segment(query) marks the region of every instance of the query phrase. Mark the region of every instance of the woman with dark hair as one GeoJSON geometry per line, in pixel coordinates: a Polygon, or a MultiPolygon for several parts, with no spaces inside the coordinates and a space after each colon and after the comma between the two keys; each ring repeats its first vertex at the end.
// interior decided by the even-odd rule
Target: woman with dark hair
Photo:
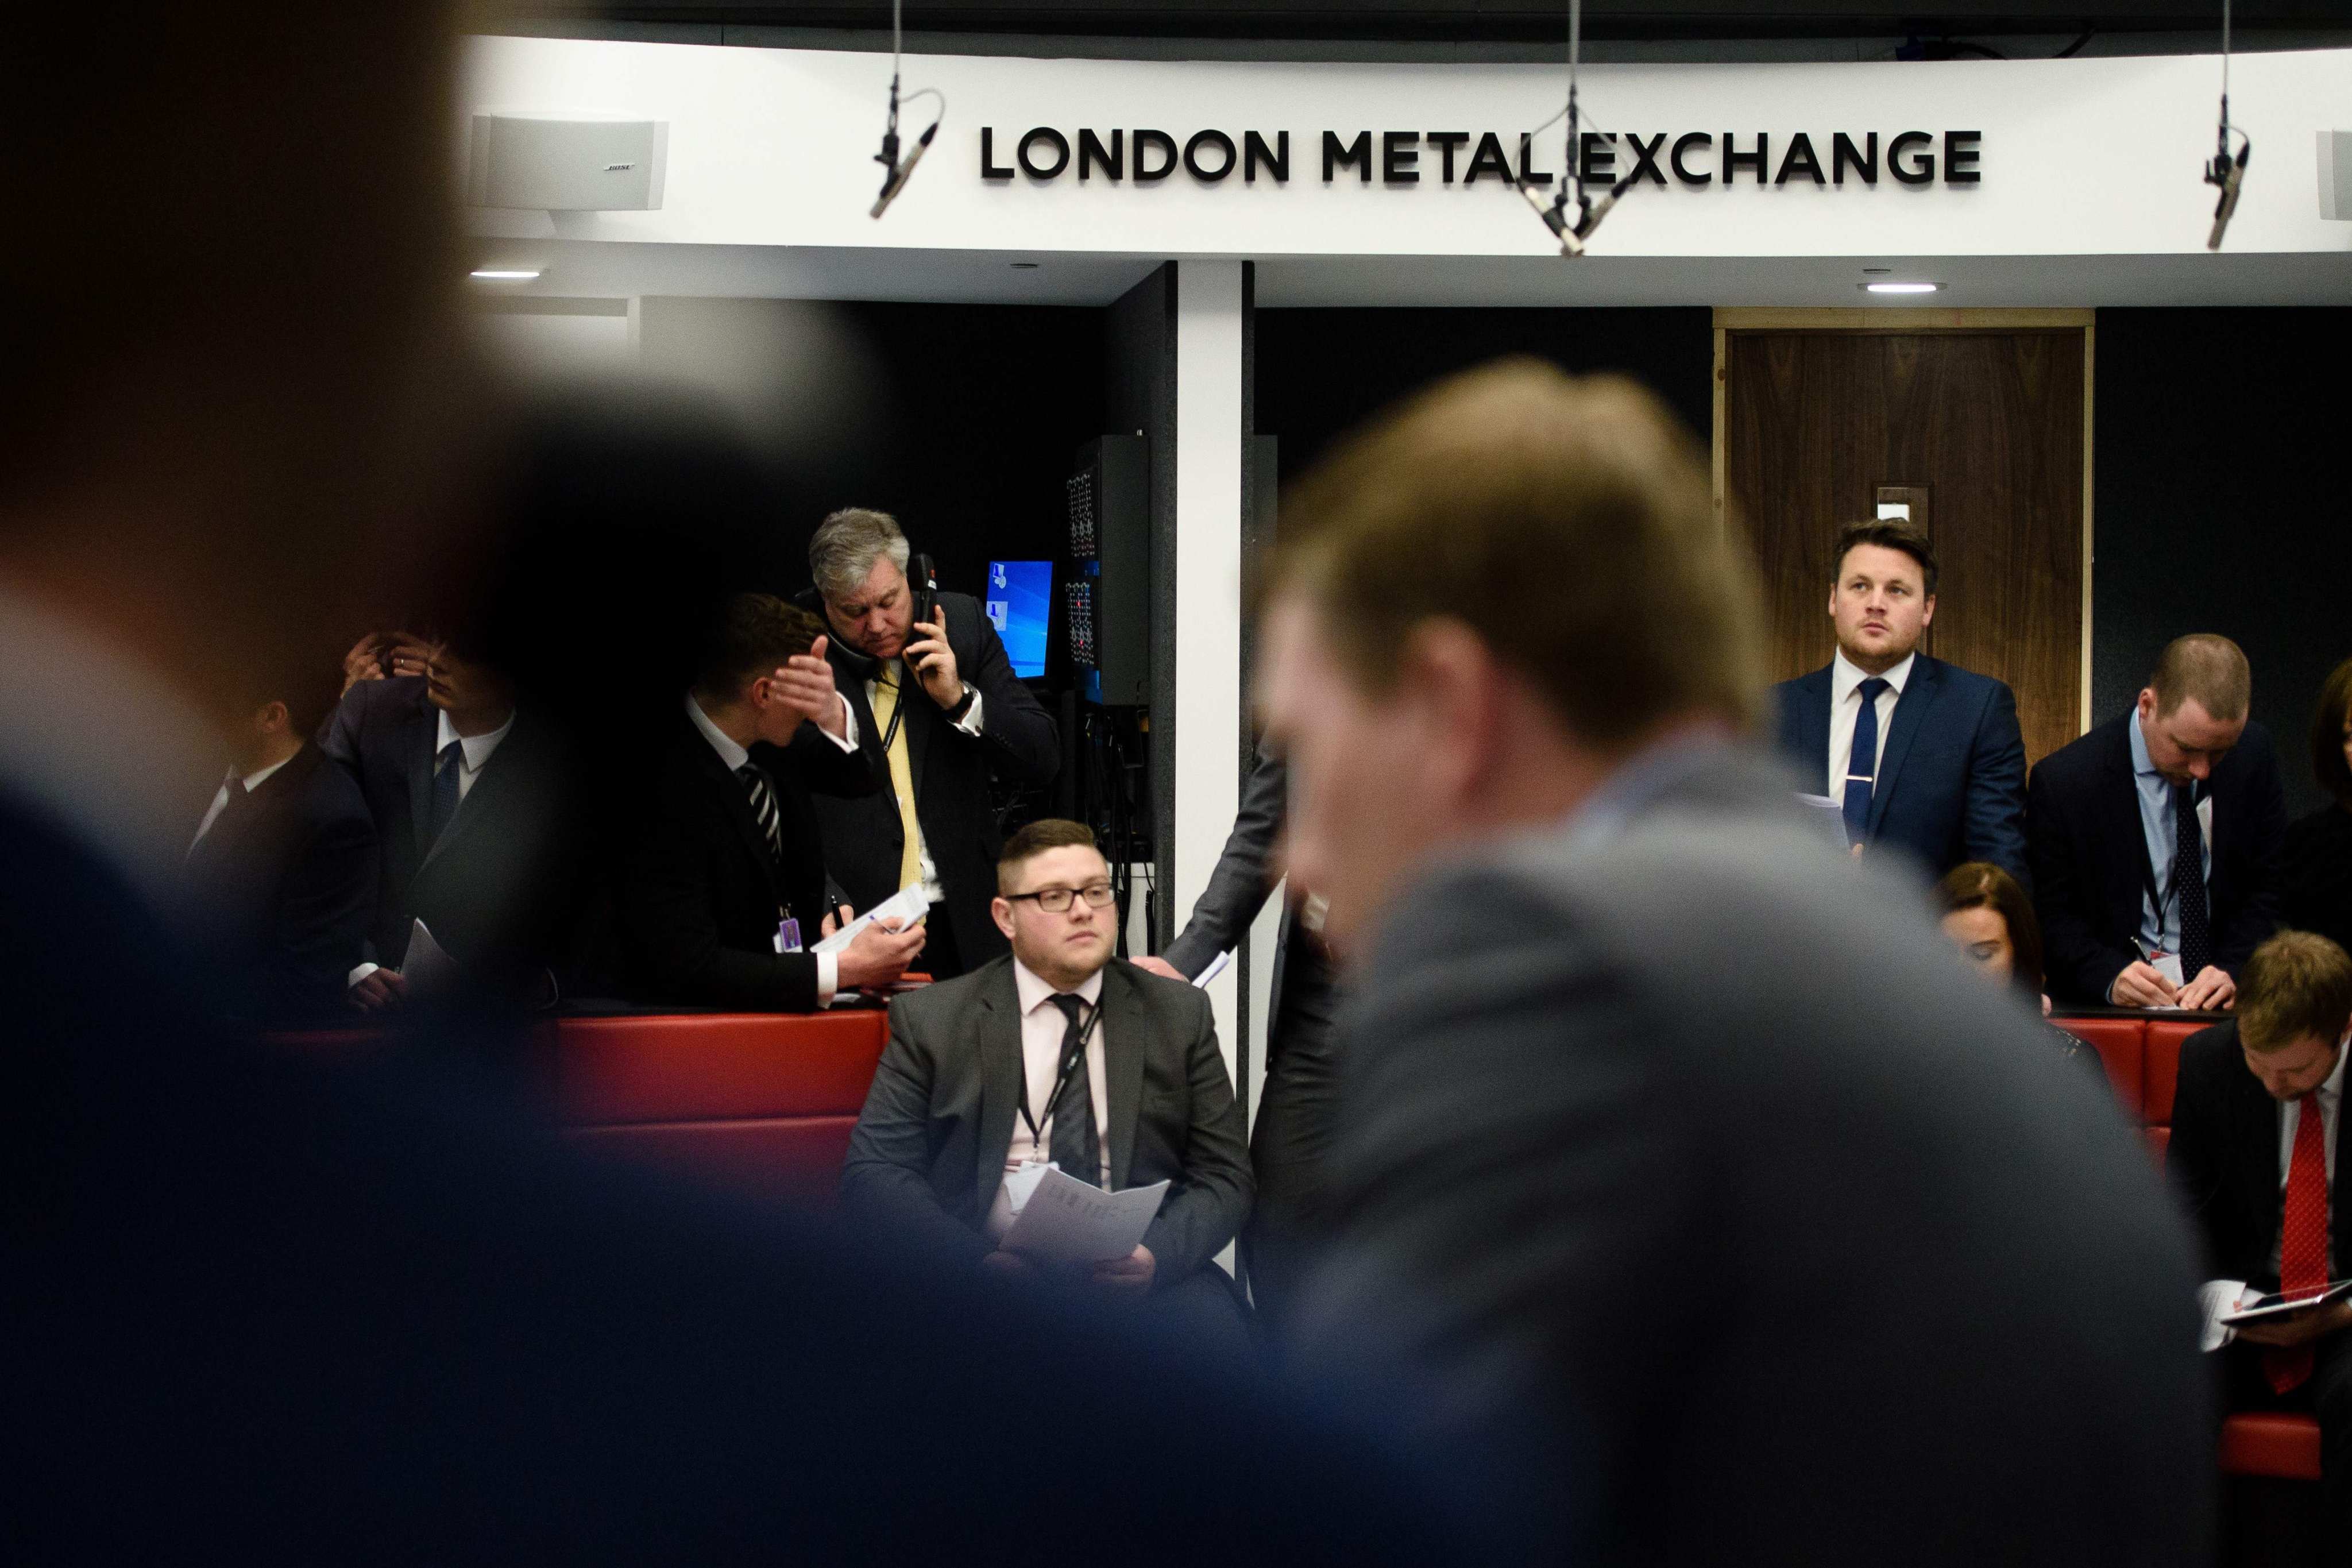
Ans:
{"type": "Polygon", "coordinates": [[[2285,836],[2282,861],[2282,916],[2284,926],[2325,935],[2341,946],[2352,947],[2352,658],[2336,666],[2322,688],[2309,730],[2310,758],[2315,780],[2334,803],[2292,824],[2285,836]]]}
{"type": "MultiPolygon", "coordinates": [[[[1987,976],[2017,984],[2045,1016],[2050,1005],[2043,994],[2043,957],[2038,921],[2029,898],[2011,873],[1990,862],[1972,861],[1957,866],[1939,881],[1936,890],[1945,934],[1987,976]]],[[[2090,1065],[2097,1066],[2096,1055],[2078,1038],[2055,1026],[2044,1025],[2063,1058],[2090,1058],[2090,1065]]]]}

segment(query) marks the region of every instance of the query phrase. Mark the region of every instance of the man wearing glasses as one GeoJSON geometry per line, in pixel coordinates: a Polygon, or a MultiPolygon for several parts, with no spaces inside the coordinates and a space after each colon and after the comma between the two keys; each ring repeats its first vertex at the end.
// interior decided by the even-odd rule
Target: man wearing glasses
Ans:
{"type": "Polygon", "coordinates": [[[889,1037],[851,1142],[842,1182],[845,1205],[973,1267],[1021,1277],[1056,1273],[1000,1246],[1018,1212],[1012,1176],[1045,1163],[1112,1192],[1167,1180],[1171,1185],[1142,1241],[1129,1257],[1068,1272],[1073,1280],[1107,1297],[1146,1300],[1202,1335],[1247,1342],[1232,1280],[1213,1260],[1245,1220],[1254,1193],[1245,1140],[1205,993],[1113,958],[1116,917],[1107,864],[1087,826],[1049,819],[1021,829],[1002,851],[992,914],[1013,951],[971,973],[894,1000],[889,1037]]]}

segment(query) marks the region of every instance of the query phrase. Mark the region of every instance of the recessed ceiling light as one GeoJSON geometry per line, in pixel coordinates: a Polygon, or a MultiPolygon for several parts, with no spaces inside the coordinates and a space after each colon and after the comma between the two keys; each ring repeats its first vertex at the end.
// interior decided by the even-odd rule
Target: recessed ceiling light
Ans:
{"type": "Polygon", "coordinates": [[[1009,264],[1013,269],[1037,269],[1041,264],[1032,261],[1015,261],[1009,264]]]}
{"type": "Polygon", "coordinates": [[[468,274],[473,279],[495,281],[528,281],[539,279],[542,275],[542,268],[476,268],[468,274]]]}
{"type": "Polygon", "coordinates": [[[1888,294],[1918,294],[1930,293],[1939,290],[1943,285],[1933,282],[1903,282],[1882,281],[1864,284],[1861,287],[1868,292],[1888,294]]]}

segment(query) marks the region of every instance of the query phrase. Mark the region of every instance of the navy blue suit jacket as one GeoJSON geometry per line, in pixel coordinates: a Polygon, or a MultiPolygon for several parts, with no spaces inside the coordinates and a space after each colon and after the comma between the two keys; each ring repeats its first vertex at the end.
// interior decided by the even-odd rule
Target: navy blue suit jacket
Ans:
{"type": "MultiPolygon", "coordinates": [[[[2005,683],[1919,654],[1893,712],[1866,826],[1868,843],[1900,846],[1937,878],[1963,861],[1986,860],[2003,867],[2031,889],[2024,826],[2026,762],[2013,693],[2005,683]]],[[[1777,685],[1777,746],[1811,793],[1841,795],[1827,778],[1832,666],[1777,685]]]]}

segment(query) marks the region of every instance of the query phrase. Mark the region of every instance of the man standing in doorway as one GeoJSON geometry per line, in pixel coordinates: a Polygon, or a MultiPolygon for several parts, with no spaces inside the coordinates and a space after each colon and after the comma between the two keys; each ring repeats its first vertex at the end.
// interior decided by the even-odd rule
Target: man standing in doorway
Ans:
{"type": "MultiPolygon", "coordinates": [[[[865,751],[889,792],[849,799],[818,795],[815,804],[828,868],[860,911],[906,888],[921,887],[932,905],[924,964],[939,979],[963,973],[1008,950],[990,913],[1000,837],[988,795],[992,774],[1038,786],[1051,782],[1059,763],[1055,723],[1013,673],[1001,641],[973,597],[940,592],[929,618],[919,619],[906,570],[910,549],[895,519],[880,511],[850,508],[828,516],[810,542],[814,595],[834,633],[827,656],[835,665],[849,718],[848,742],[865,751]]],[[[835,742],[805,725],[797,746],[830,746],[835,742]]]]}
{"type": "Polygon", "coordinates": [[[1970,859],[1989,861],[2028,881],[2024,805],[2025,758],[2014,697],[2007,684],[1931,658],[1918,649],[1937,609],[1937,564],[1925,531],[1903,519],[1876,519],[1849,523],[1840,531],[1829,607],[1838,647],[1831,664],[1775,688],[1779,749],[1811,788],[1839,802],[1850,845],[1899,847],[1933,879],[1970,859]]]}

